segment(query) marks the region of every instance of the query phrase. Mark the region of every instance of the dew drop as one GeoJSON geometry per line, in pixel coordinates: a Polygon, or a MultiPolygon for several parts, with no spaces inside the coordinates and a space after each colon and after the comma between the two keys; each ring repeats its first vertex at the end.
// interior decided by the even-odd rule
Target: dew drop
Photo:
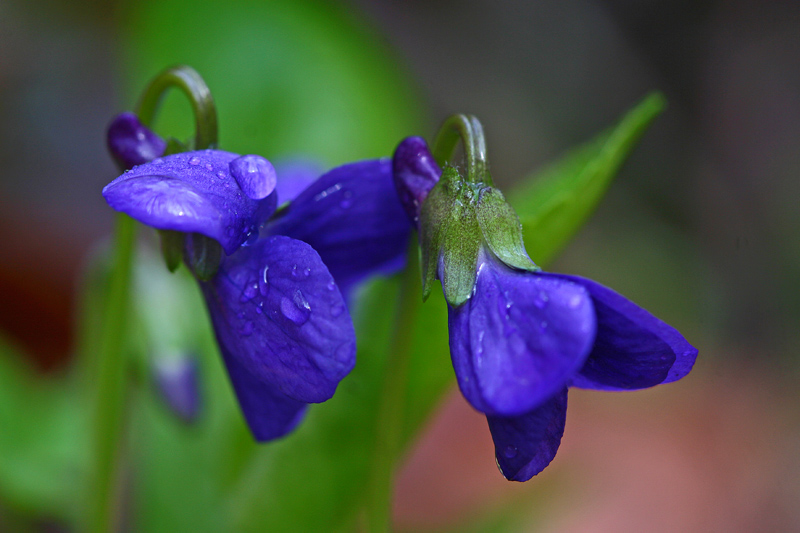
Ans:
{"type": "Polygon", "coordinates": [[[299,326],[307,322],[310,316],[311,312],[310,306],[301,291],[299,289],[295,291],[292,299],[284,297],[281,300],[280,308],[283,315],[295,324],[299,326]]]}
{"type": "Polygon", "coordinates": [[[534,300],[534,304],[537,308],[542,309],[546,307],[549,300],[549,297],[547,293],[543,291],[540,291],[534,300]]]}
{"type": "Polygon", "coordinates": [[[256,307],[256,313],[258,314],[262,314],[263,312],[263,302],[262,302],[257,306],[256,307]]]}
{"type": "Polygon", "coordinates": [[[306,268],[303,273],[305,277],[309,277],[312,271],[310,267],[308,268],[306,268]]]}
{"type": "Polygon", "coordinates": [[[269,291],[269,285],[268,276],[269,266],[266,266],[263,270],[259,279],[259,291],[262,296],[266,296],[269,291]]]}
{"type": "Polygon", "coordinates": [[[255,281],[248,283],[243,292],[239,300],[243,303],[252,300],[258,293],[259,287],[258,282],[255,281]]]}
{"type": "Polygon", "coordinates": [[[218,171],[217,173],[217,177],[220,179],[225,179],[226,177],[226,175],[224,171],[218,171]]]}
{"type": "Polygon", "coordinates": [[[208,162],[205,166],[206,170],[211,171],[213,171],[213,166],[209,163],[208,162]]]}
{"type": "Polygon", "coordinates": [[[352,205],[352,200],[347,199],[343,199],[345,200],[340,201],[339,206],[342,209],[347,209],[351,207],[352,205]]]}
{"type": "Polygon", "coordinates": [[[327,287],[329,291],[333,291],[336,289],[336,285],[334,281],[330,281],[327,286],[327,287]]]}
{"type": "Polygon", "coordinates": [[[295,265],[293,265],[291,273],[292,277],[297,278],[300,276],[300,272],[298,271],[298,267],[295,263],[295,265]]]}
{"type": "Polygon", "coordinates": [[[570,298],[570,299],[568,303],[568,307],[572,309],[575,309],[579,307],[582,301],[582,297],[579,295],[575,295],[570,298]]]}
{"type": "Polygon", "coordinates": [[[164,163],[164,160],[162,158],[158,158],[152,161],[152,162],[159,165],[164,163]]]}
{"type": "Polygon", "coordinates": [[[193,157],[189,160],[189,164],[194,166],[199,165],[200,161],[200,160],[197,156],[193,157]]]}
{"type": "Polygon", "coordinates": [[[518,452],[517,448],[511,445],[509,445],[505,447],[504,453],[505,457],[509,459],[515,458],[518,452]]]}
{"type": "Polygon", "coordinates": [[[335,318],[341,316],[344,311],[344,306],[340,304],[337,304],[331,307],[331,316],[335,318]]]}
{"type": "Polygon", "coordinates": [[[259,200],[268,196],[274,189],[276,185],[276,173],[272,164],[267,160],[260,156],[254,155],[244,155],[232,160],[229,164],[229,169],[232,176],[239,186],[240,189],[250,198],[254,200],[259,200]]]}

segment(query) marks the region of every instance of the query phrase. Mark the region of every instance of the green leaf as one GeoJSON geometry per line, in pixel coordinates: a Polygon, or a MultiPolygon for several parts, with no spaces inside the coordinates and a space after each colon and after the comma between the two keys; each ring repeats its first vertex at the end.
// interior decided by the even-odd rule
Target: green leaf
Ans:
{"type": "Polygon", "coordinates": [[[523,185],[508,194],[509,200],[519,214],[523,229],[523,237],[528,254],[539,264],[548,264],[585,222],[594,210],[620,167],[645,131],[665,107],[665,99],[660,93],[652,93],[625,115],[615,127],[601,134],[594,140],[570,152],[559,161],[525,181],[523,185]]]}

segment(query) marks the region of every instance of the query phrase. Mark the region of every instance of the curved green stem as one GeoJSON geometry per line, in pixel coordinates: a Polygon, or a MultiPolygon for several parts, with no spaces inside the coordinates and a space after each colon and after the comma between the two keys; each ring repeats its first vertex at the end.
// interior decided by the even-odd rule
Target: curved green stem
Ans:
{"type": "Polygon", "coordinates": [[[89,484],[89,508],[87,530],[100,533],[118,530],[116,507],[119,501],[120,443],[122,439],[125,402],[125,375],[126,367],[124,359],[125,327],[129,321],[130,299],[130,289],[136,228],[134,220],[120,213],[117,217],[113,249],[113,260],[105,299],[103,303],[103,324],[101,329],[94,375],[95,391],[92,433],[94,468],[89,484]]]}
{"type": "Polygon", "coordinates": [[[191,67],[180,65],[165,70],[156,76],[146,88],[142,95],[136,109],[136,113],[144,125],[151,126],[158,108],[167,90],[172,87],[178,88],[185,93],[191,103],[195,119],[196,131],[194,149],[199,150],[209,148],[216,148],[218,141],[216,108],[209,88],[200,75],[191,67]]]}
{"type": "Polygon", "coordinates": [[[486,145],[482,126],[479,120],[473,115],[456,114],[449,117],[441,127],[434,143],[432,153],[437,163],[443,167],[451,158],[459,139],[463,144],[467,167],[467,181],[474,183],[484,183],[489,186],[493,186],[492,179],[488,171],[486,145]]]}
{"type": "Polygon", "coordinates": [[[391,531],[393,490],[395,469],[398,460],[402,435],[404,406],[413,339],[411,335],[420,303],[419,296],[421,290],[418,263],[415,259],[418,247],[416,235],[412,235],[408,251],[408,264],[402,275],[399,292],[400,298],[384,375],[385,379],[377,417],[376,440],[367,497],[367,530],[374,533],[391,531]]]}
{"type": "MultiPolygon", "coordinates": [[[[86,531],[102,533],[119,530],[120,475],[122,468],[122,444],[124,440],[127,362],[125,357],[126,327],[129,323],[133,261],[136,227],[134,220],[124,214],[118,214],[113,249],[113,258],[103,310],[103,319],[93,377],[95,386],[92,419],[92,454],[94,465],[88,484],[86,531]]],[[[139,118],[146,126],[151,124],[166,91],[173,86],[181,89],[189,98],[195,115],[196,129],[194,149],[214,148],[217,143],[217,123],[216,110],[208,87],[196,71],[185,65],[167,69],[155,77],[144,91],[136,109],[139,118]]]]}

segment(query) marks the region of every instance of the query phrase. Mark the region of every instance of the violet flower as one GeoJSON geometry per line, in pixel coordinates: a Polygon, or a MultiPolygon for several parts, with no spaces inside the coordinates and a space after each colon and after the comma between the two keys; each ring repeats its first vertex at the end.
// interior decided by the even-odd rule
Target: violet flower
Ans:
{"type": "MultiPolygon", "coordinates": [[[[499,257],[491,243],[481,240],[474,264],[474,286],[462,304],[449,303],[448,323],[451,355],[460,391],[473,407],[486,415],[494,443],[497,465],[508,480],[525,481],[543,470],[554,458],[564,432],[568,386],[616,391],[640,389],[678,380],[692,369],[698,350],[690,345],[678,331],[614,291],[585,278],[542,272],[535,267],[524,269],[499,257]]],[[[394,158],[395,181],[412,223],[419,223],[420,204],[442,174],[421,138],[408,138],[399,145],[394,158]]],[[[444,285],[451,259],[443,247],[437,257],[438,275],[444,285]]],[[[485,187],[476,194],[478,205],[487,192],[485,187]]],[[[515,241],[513,236],[503,242],[515,241]]]]}
{"type": "MultiPolygon", "coordinates": [[[[308,186],[270,221],[278,203],[276,174],[270,162],[258,156],[242,156],[214,149],[170,155],[133,168],[106,186],[103,193],[109,205],[156,229],[187,233],[186,249],[189,256],[197,234],[218,241],[225,253],[209,278],[198,276],[223,358],[246,421],[257,441],[267,441],[287,434],[299,423],[309,404],[326,401],[355,364],[355,334],[341,286],[348,289],[372,273],[403,265],[409,229],[394,191],[389,160],[365,161],[332,169],[308,186]]],[[[308,182],[308,171],[299,177],[308,182]]]]}

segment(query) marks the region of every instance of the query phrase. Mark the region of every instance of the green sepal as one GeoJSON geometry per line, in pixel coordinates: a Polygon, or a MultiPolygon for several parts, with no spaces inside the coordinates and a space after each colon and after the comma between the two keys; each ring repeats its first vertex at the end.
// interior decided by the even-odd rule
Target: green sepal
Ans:
{"type": "Polygon", "coordinates": [[[194,233],[188,234],[185,259],[187,265],[199,280],[204,281],[208,281],[216,274],[224,256],[224,252],[221,245],[215,240],[200,234],[194,233]]]}
{"type": "Polygon", "coordinates": [[[522,227],[518,215],[508,203],[500,190],[487,187],[481,191],[478,203],[476,216],[484,239],[493,253],[504,263],[508,266],[522,270],[533,271],[541,270],[529,257],[523,244],[522,227]]]}
{"type": "Polygon", "coordinates": [[[482,241],[480,226],[476,216],[476,208],[482,185],[466,183],[454,167],[445,167],[440,180],[429,194],[421,210],[421,232],[423,291],[423,300],[427,299],[438,273],[439,262],[442,261],[441,278],[446,300],[453,306],[460,306],[471,296],[476,277],[476,267],[482,241]]]}
{"type": "Polygon", "coordinates": [[[185,238],[186,234],[182,232],[169,230],[158,230],[160,238],[161,250],[166,266],[170,272],[175,272],[180,265],[182,257],[185,238]]]}

